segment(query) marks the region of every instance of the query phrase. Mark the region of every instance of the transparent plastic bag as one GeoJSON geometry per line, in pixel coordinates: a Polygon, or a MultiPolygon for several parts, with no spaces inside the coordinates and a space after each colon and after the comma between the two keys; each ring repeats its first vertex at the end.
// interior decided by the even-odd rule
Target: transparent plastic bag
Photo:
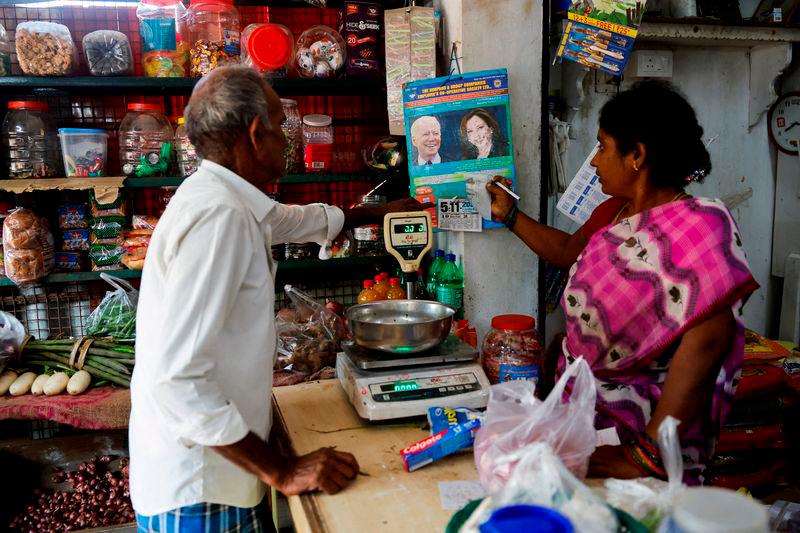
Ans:
{"type": "Polygon", "coordinates": [[[135,338],[136,313],[139,293],[127,281],[102,273],[101,278],[115,288],[116,290],[107,292],[103,299],[86,320],[86,335],[96,337],[112,337],[118,340],[130,340],[135,338]]]}
{"type": "Polygon", "coordinates": [[[0,370],[8,363],[17,359],[19,355],[19,349],[21,344],[25,338],[26,334],[25,328],[15,316],[0,310],[0,370]]]}
{"type": "Polygon", "coordinates": [[[345,337],[345,329],[341,318],[304,292],[287,284],[284,289],[293,306],[293,312],[280,312],[276,318],[276,324],[278,367],[308,375],[314,374],[323,368],[334,366],[341,339],[345,337]]]}
{"type": "Polygon", "coordinates": [[[488,504],[480,508],[480,513],[476,518],[478,523],[484,523],[495,510],[505,507],[523,504],[538,505],[555,509],[568,518],[577,532],[586,533],[612,533],[617,531],[617,519],[611,508],[596,494],[573,475],[546,442],[534,442],[501,458],[501,462],[517,464],[503,488],[491,496],[488,504]]]}
{"type": "Polygon", "coordinates": [[[630,480],[607,479],[604,484],[606,492],[606,500],[612,505],[626,512],[649,527],[655,527],[670,510],[675,496],[683,487],[683,462],[679,437],[677,429],[680,421],[668,415],[658,428],[658,440],[662,461],[668,476],[668,483],[651,478],[634,479],[630,480]]]}
{"type": "Polygon", "coordinates": [[[128,37],[123,33],[111,30],[98,30],[83,36],[83,47],[90,72],[95,76],[113,76],[133,74],[134,69],[133,56],[128,37]]]}
{"type": "Polygon", "coordinates": [[[15,42],[17,55],[20,67],[25,74],[36,76],[64,76],[71,72],[75,63],[75,46],[68,28],[61,24],[50,22],[30,21],[19,24],[16,28],[15,42]]]}
{"type": "Polygon", "coordinates": [[[55,264],[53,236],[49,229],[48,221],[30,210],[21,208],[13,211],[6,218],[3,225],[4,266],[9,279],[20,286],[35,283],[52,272],[55,264]]]}
{"type": "Polygon", "coordinates": [[[588,363],[582,358],[578,358],[563,374],[546,400],[542,401],[534,396],[535,385],[529,381],[513,381],[492,386],[484,423],[477,433],[475,441],[475,459],[481,483],[491,494],[497,492],[508,482],[517,464],[505,458],[532,443],[543,442],[548,444],[571,472],[581,478],[585,477],[588,469],[588,461],[596,446],[597,439],[594,423],[596,399],[596,386],[594,377],[588,363]],[[572,387],[568,403],[564,395],[566,387],[572,381],[572,387]]]}

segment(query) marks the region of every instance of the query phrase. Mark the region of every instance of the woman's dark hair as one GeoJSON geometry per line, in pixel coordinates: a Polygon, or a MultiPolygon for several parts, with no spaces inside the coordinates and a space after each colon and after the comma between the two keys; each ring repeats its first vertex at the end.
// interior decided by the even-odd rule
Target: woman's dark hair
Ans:
{"type": "Polygon", "coordinates": [[[711,172],[711,161],[702,139],[703,129],[699,124],[694,110],[684,97],[673,87],[665,82],[646,80],[634,84],[630,89],[619,93],[602,107],[598,126],[607,134],[614,138],[621,153],[627,154],[634,150],[638,142],[646,146],[645,164],[650,167],[650,179],[657,188],[671,188],[682,189],[691,181],[699,181],[711,172]]]}
{"type": "Polygon", "coordinates": [[[462,118],[460,122],[460,138],[464,151],[468,158],[473,159],[477,157],[478,150],[473,144],[468,141],[466,132],[467,128],[466,124],[472,117],[477,117],[484,121],[492,131],[492,150],[498,153],[498,155],[507,155],[507,151],[502,150],[506,143],[501,134],[501,129],[499,124],[495,117],[488,110],[481,108],[475,108],[466,113],[462,118]]]}

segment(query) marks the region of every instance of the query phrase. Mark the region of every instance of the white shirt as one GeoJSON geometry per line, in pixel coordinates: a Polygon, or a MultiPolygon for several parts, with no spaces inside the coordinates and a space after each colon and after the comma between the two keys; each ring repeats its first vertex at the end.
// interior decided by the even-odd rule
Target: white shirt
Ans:
{"type": "MultiPolygon", "coordinates": [[[[430,158],[431,164],[438,164],[442,162],[442,158],[438,152],[437,153],[431,160],[430,158]]],[[[418,156],[418,165],[425,165],[428,163],[428,159],[426,159],[420,156],[418,156]]]]}
{"type": "Polygon", "coordinates": [[[257,478],[227,460],[209,447],[236,443],[251,431],[266,441],[271,425],[271,395],[276,342],[274,318],[274,266],[271,258],[270,245],[286,242],[318,242],[325,247],[341,230],[345,219],[340,209],[320,204],[290,207],[275,202],[241,177],[219,165],[204,160],[197,172],[186,180],[174,196],[154,232],[142,278],[137,315],[136,363],[131,384],[132,409],[129,427],[130,491],[135,511],[148,516],[204,501],[250,508],[260,503],[266,489],[257,478]]]}

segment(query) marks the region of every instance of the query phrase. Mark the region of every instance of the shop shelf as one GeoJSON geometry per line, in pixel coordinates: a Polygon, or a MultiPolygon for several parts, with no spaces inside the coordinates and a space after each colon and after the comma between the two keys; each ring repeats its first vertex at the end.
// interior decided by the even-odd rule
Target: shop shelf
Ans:
{"type": "Polygon", "coordinates": [[[279,185],[292,184],[323,183],[328,182],[365,181],[379,181],[396,176],[393,174],[389,174],[374,172],[364,172],[362,173],[321,174],[308,173],[310,174],[293,174],[284,176],[279,179],[279,185]]]}
{"type": "MultiPolygon", "coordinates": [[[[198,80],[193,78],[154,78],[133,76],[121,77],[96,77],[90,76],[62,77],[9,76],[0,78],[0,92],[11,94],[45,91],[57,91],[80,94],[107,94],[112,90],[116,92],[122,91],[133,94],[189,94],[198,80]]],[[[360,96],[381,94],[385,93],[384,81],[380,78],[341,78],[339,79],[275,79],[271,81],[272,85],[279,94],[289,96],[318,95],[322,94],[337,96],[349,95],[360,96]]]]}
{"type": "MultiPolygon", "coordinates": [[[[361,256],[345,258],[332,259],[325,261],[316,259],[284,261],[278,263],[278,272],[284,271],[299,272],[305,270],[340,269],[366,267],[376,264],[385,264],[392,260],[391,256],[361,256]]],[[[76,272],[72,273],[58,273],[49,275],[40,281],[44,284],[93,281],[100,280],[100,272],[76,272]]],[[[110,275],[124,279],[137,279],[141,277],[142,270],[118,270],[116,271],[105,271],[110,275]]],[[[0,276],[0,287],[15,286],[13,282],[5,276],[0,276]]]]}
{"type": "Polygon", "coordinates": [[[137,188],[172,186],[179,186],[185,178],[181,177],[154,177],[152,178],[127,178],[124,183],[126,187],[137,188]]]}

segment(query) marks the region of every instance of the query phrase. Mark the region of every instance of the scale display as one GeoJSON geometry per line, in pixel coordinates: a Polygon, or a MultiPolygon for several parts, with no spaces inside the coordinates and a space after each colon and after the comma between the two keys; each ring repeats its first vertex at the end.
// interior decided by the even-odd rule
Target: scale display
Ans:
{"type": "Polygon", "coordinates": [[[419,233],[423,233],[427,231],[425,224],[421,223],[408,223],[406,224],[395,224],[393,228],[394,235],[395,234],[403,235],[408,234],[419,233]]]}
{"type": "Polygon", "coordinates": [[[422,400],[446,397],[471,392],[480,388],[477,377],[471,371],[463,373],[429,377],[412,380],[397,381],[371,384],[369,390],[372,399],[377,402],[389,402],[422,400]]]}
{"type": "Polygon", "coordinates": [[[386,214],[384,218],[384,241],[387,251],[397,259],[403,272],[415,274],[424,255],[432,246],[432,221],[430,213],[423,211],[411,211],[407,212],[386,214]]]}

